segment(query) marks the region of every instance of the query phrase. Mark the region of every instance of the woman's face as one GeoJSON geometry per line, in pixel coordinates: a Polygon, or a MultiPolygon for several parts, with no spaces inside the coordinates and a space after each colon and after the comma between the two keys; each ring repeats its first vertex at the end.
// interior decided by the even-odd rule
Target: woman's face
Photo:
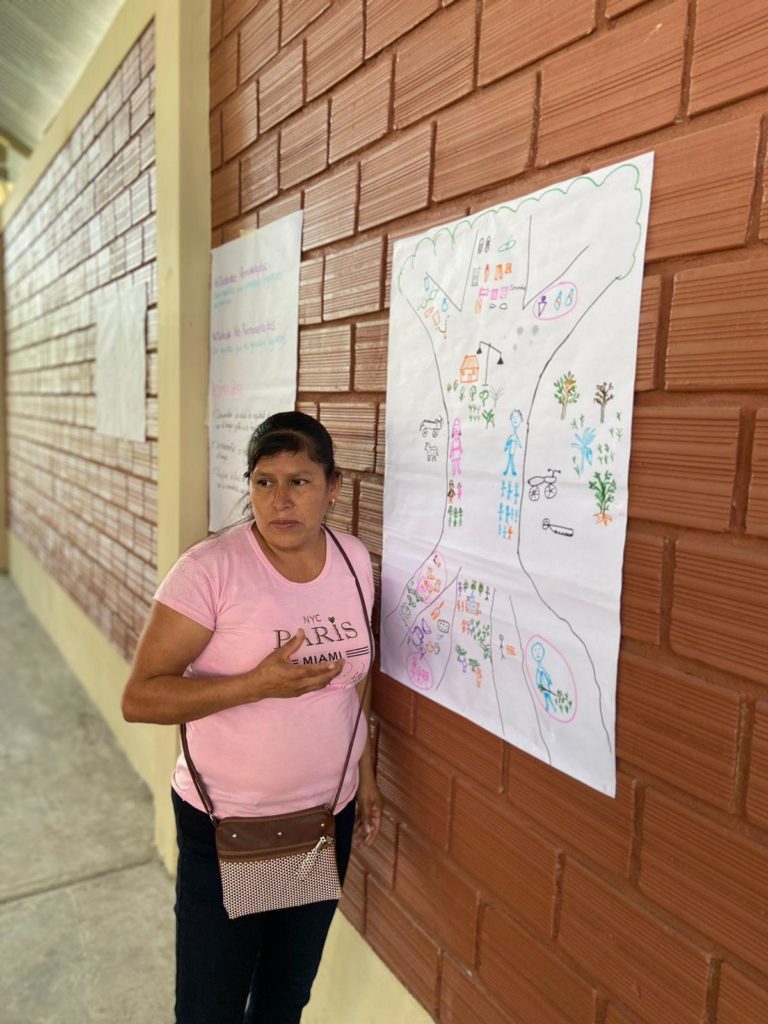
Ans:
{"type": "Polygon", "coordinates": [[[249,484],[251,505],[258,532],[272,548],[287,550],[296,550],[307,547],[317,541],[324,516],[331,500],[337,496],[341,486],[340,473],[331,483],[327,480],[323,466],[315,462],[306,454],[281,453],[274,456],[260,458],[251,474],[249,484]]]}

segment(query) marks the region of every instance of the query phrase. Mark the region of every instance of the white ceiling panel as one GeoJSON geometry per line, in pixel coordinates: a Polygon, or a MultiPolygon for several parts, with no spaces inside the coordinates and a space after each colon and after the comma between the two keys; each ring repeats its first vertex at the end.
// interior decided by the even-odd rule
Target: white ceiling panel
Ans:
{"type": "Polygon", "coordinates": [[[34,149],[64,100],[77,81],[121,5],[123,0],[0,0],[0,138],[21,151],[34,149]]]}

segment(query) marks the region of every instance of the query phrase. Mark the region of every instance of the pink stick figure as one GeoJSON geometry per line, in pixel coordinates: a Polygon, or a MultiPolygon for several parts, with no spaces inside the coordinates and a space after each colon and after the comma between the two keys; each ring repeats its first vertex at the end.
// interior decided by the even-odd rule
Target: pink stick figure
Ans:
{"type": "Polygon", "coordinates": [[[461,436],[461,427],[460,418],[455,418],[452,425],[451,438],[449,450],[449,456],[452,466],[452,472],[454,476],[461,475],[462,471],[461,466],[461,459],[464,451],[461,436]]]}

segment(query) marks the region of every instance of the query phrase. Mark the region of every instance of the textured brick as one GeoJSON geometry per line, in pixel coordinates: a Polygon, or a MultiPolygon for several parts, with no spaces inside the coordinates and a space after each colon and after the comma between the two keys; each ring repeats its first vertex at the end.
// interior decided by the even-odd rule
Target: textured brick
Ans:
{"type": "Polygon", "coordinates": [[[363,0],[336,0],[331,9],[324,14],[309,31],[306,38],[307,82],[307,98],[311,99],[321,94],[356,69],[363,61],[363,0]]]}
{"type": "MultiPolygon", "coordinates": [[[[345,476],[342,480],[342,486],[334,506],[327,511],[326,521],[330,527],[346,532],[352,532],[354,515],[354,482],[345,476]]],[[[311,412],[307,410],[310,415],[317,416],[317,410],[311,412]]]]}
{"type": "Polygon", "coordinates": [[[255,81],[252,81],[226,101],[222,109],[223,160],[227,161],[253,143],[258,138],[258,107],[255,81]]]}
{"type": "Polygon", "coordinates": [[[222,146],[221,123],[221,111],[217,111],[210,118],[209,134],[210,148],[211,171],[216,170],[222,164],[222,146]]]}
{"type": "Polygon", "coordinates": [[[415,743],[396,734],[388,728],[382,728],[379,737],[377,764],[377,776],[382,795],[423,833],[437,845],[444,847],[447,842],[451,784],[449,774],[423,757],[415,743]]]}
{"type": "Polygon", "coordinates": [[[747,529],[750,533],[768,536],[768,409],[764,408],[758,411],[755,427],[747,519],[747,529]]]}
{"type": "Polygon", "coordinates": [[[373,55],[390,43],[404,35],[420,22],[440,8],[440,0],[367,0],[366,21],[366,57],[373,55]]]}
{"type": "Polygon", "coordinates": [[[362,322],[356,325],[355,340],[354,389],[360,391],[386,391],[388,323],[387,319],[362,322]]]}
{"type": "Polygon", "coordinates": [[[434,197],[439,200],[485,187],[496,181],[510,178],[524,170],[528,161],[533,127],[536,75],[530,72],[506,81],[472,96],[438,118],[435,157],[434,197]]]}
{"type": "MultiPolygon", "coordinates": [[[[614,1004],[609,1004],[606,1009],[605,1024],[634,1024],[635,1019],[632,1020],[618,1009],[614,1004]]],[[[640,2],[647,2],[647,0],[640,0],[640,2]]]]}
{"type": "Polygon", "coordinates": [[[607,0],[606,9],[606,17],[611,18],[616,17],[643,4],[648,2],[648,0],[607,0]]]}
{"type": "Polygon", "coordinates": [[[238,49],[237,36],[234,35],[223,40],[212,52],[210,62],[210,106],[212,110],[236,89],[237,83],[237,57],[238,49]]]}
{"type": "Polygon", "coordinates": [[[320,407],[320,418],[333,437],[337,463],[344,469],[367,471],[373,470],[376,407],[371,403],[322,403],[320,407]]]}
{"type": "Polygon", "coordinates": [[[479,68],[479,80],[481,85],[507,74],[593,31],[595,24],[595,0],[570,0],[566,6],[556,0],[485,0],[480,33],[479,68]]]}
{"type": "Polygon", "coordinates": [[[709,959],[690,942],[569,859],[565,868],[559,942],[564,951],[587,970],[592,976],[649,1024],[699,1024],[705,1012],[709,959]]]}
{"type": "Polygon", "coordinates": [[[644,133],[672,122],[678,113],[681,95],[687,3],[679,0],[672,5],[596,39],[590,45],[556,55],[545,62],[542,71],[541,107],[537,163],[543,165],[644,133]]]}
{"type": "Polygon", "coordinates": [[[438,947],[427,933],[416,926],[385,889],[369,878],[366,929],[366,938],[373,949],[387,964],[422,1004],[431,1010],[435,1008],[437,1000],[437,976],[439,957],[438,947]]]}
{"type": "Polygon", "coordinates": [[[681,272],[675,278],[668,339],[665,382],[667,389],[694,390],[754,389],[768,387],[768,259],[752,260],[708,266],[681,272]]]}
{"type": "Polygon", "coordinates": [[[377,715],[396,727],[403,733],[412,734],[414,729],[415,697],[413,690],[391,679],[378,671],[375,676],[375,681],[373,693],[373,709],[377,715]]]}
{"type": "Polygon", "coordinates": [[[565,846],[589,857],[606,869],[618,875],[626,875],[629,862],[633,823],[634,787],[630,779],[620,771],[617,777],[617,792],[614,800],[605,796],[513,747],[508,747],[507,792],[512,804],[557,837],[565,846]]]}
{"type": "Polygon", "coordinates": [[[303,51],[300,43],[280,53],[279,58],[259,77],[259,125],[262,132],[278,123],[295,111],[301,108],[303,100],[303,51]]]}
{"type": "Polygon", "coordinates": [[[388,56],[372,64],[353,76],[333,93],[331,109],[330,160],[334,161],[367,145],[386,134],[389,124],[392,78],[392,61],[388,56]]]}
{"type": "Polygon", "coordinates": [[[259,0],[224,0],[223,21],[223,32],[225,36],[234,30],[253,9],[259,2],[259,0]]]}
{"type": "Polygon", "coordinates": [[[242,210],[247,211],[276,195],[278,190],[278,139],[276,135],[252,147],[241,159],[240,193],[242,210]]]}
{"type": "Polygon", "coordinates": [[[210,19],[210,48],[213,49],[220,41],[222,36],[223,18],[223,0],[211,0],[210,19]]]}
{"type": "Polygon", "coordinates": [[[454,819],[451,834],[451,851],[456,863],[494,892],[510,910],[540,933],[549,934],[551,925],[556,863],[556,848],[519,822],[500,800],[490,800],[458,783],[455,792],[454,819]]]}
{"type": "Polygon", "coordinates": [[[483,915],[480,943],[480,961],[479,976],[495,998],[507,1008],[514,1021],[523,1024],[580,1024],[592,1019],[594,997],[590,986],[580,979],[556,956],[533,940],[510,917],[490,906],[483,915]]]}
{"type": "Polygon", "coordinates": [[[765,845],[737,834],[687,809],[665,796],[650,790],[646,794],[643,840],[639,884],[644,893],[677,916],[738,955],[759,970],[763,970],[768,962],[768,916],[765,911],[768,889],[765,845]]]}
{"type": "Polygon", "coordinates": [[[303,249],[308,250],[354,234],[357,204],[358,166],[353,165],[335,173],[323,176],[318,182],[305,190],[305,209],[303,239],[303,249]]]}
{"type": "Polygon", "coordinates": [[[765,684],[768,658],[768,556],[748,551],[685,539],[678,541],[671,622],[671,645],[675,651],[765,684]]]}
{"type": "Polygon", "coordinates": [[[768,88],[768,9],[763,0],[744,0],[731,8],[724,7],[718,0],[700,0],[697,7],[691,79],[690,110],[695,113],[730,102],[739,98],[768,88]]]}
{"type": "Polygon", "coordinates": [[[303,391],[349,391],[350,382],[351,330],[349,326],[336,326],[332,327],[300,331],[298,381],[299,389],[303,391]]]}
{"type": "Polygon", "coordinates": [[[717,1024],[758,1024],[763,1021],[768,1021],[768,990],[764,986],[756,984],[726,962],[721,969],[719,996],[717,1006],[717,1024]]]}
{"type": "Polygon", "coordinates": [[[751,748],[751,762],[749,774],[749,785],[747,795],[747,815],[753,823],[764,828],[768,828],[768,702],[762,701],[756,705],[751,748]]]}
{"type": "Polygon", "coordinates": [[[624,557],[623,582],[621,594],[621,619],[622,635],[656,644],[660,643],[660,626],[662,567],[664,548],[663,538],[630,530],[627,536],[624,557]]]}
{"type": "Polygon", "coordinates": [[[655,167],[646,252],[646,260],[657,260],[673,256],[742,246],[745,242],[754,181],[760,120],[755,116],[749,116],[659,144],[655,148],[655,167]],[[718,160],[711,159],[715,152],[718,160]]]}
{"type": "Polygon", "coordinates": [[[282,39],[283,45],[304,29],[330,6],[331,0],[284,0],[282,10],[282,39]]]}
{"type": "Polygon", "coordinates": [[[278,52],[279,42],[279,0],[265,0],[242,24],[239,31],[240,43],[240,80],[245,81],[253,77],[260,69],[269,60],[278,52]]]}
{"type": "Polygon", "coordinates": [[[323,317],[327,320],[379,311],[381,304],[381,283],[383,256],[383,239],[375,239],[328,255],[325,264],[323,317]]]}
{"type": "Polygon", "coordinates": [[[657,356],[657,335],[659,322],[661,291],[661,278],[654,276],[646,276],[643,285],[639,321],[635,387],[635,391],[653,390],[655,380],[657,356]]]}
{"type": "Polygon", "coordinates": [[[416,920],[443,945],[451,949],[466,963],[472,963],[474,958],[478,905],[477,893],[434,848],[417,838],[411,829],[403,827],[400,831],[395,882],[395,893],[416,920]]]}
{"type": "Polygon", "coordinates": [[[429,199],[429,178],[431,161],[432,125],[425,125],[400,137],[393,142],[364,156],[361,165],[359,229],[364,230],[369,227],[427,206],[429,199]]]}
{"type": "Polygon", "coordinates": [[[427,698],[419,696],[416,702],[416,738],[448,763],[460,774],[470,778],[491,791],[499,791],[502,785],[503,741],[471,722],[427,698]]]}
{"type": "Polygon", "coordinates": [[[327,164],[328,144],[328,105],[324,102],[305,111],[289,124],[284,127],[281,133],[280,152],[280,182],[282,188],[290,187],[322,171],[327,164]]]}
{"type": "Polygon", "coordinates": [[[475,0],[463,0],[454,6],[431,19],[427,24],[406,38],[398,48],[395,72],[395,126],[399,129],[470,92],[472,87],[475,39],[475,0]]]}
{"type": "Polygon", "coordinates": [[[293,194],[287,194],[260,208],[258,212],[259,227],[263,227],[272,222],[297,211],[301,209],[301,191],[293,194]]]}
{"type": "Polygon", "coordinates": [[[322,295],[324,264],[323,257],[302,261],[300,268],[299,313],[299,323],[303,325],[320,322],[322,318],[322,295]]]}
{"type": "Polygon", "coordinates": [[[222,241],[225,243],[241,237],[249,232],[255,231],[259,226],[259,219],[257,211],[255,210],[225,225],[222,235],[222,241]]]}
{"type": "Polygon", "coordinates": [[[382,552],[382,520],[383,498],[383,480],[363,480],[360,484],[358,507],[358,524],[357,535],[371,553],[381,556],[382,552]]]}
{"type": "Polygon", "coordinates": [[[509,1024],[510,1019],[506,1011],[493,1004],[486,994],[479,989],[472,972],[462,969],[445,957],[443,964],[440,993],[440,1010],[439,1019],[442,1024],[465,1024],[470,1021],[474,1024],[509,1024]]]}
{"type": "Polygon", "coordinates": [[[740,697],[734,691],[717,686],[649,660],[627,654],[621,657],[618,693],[617,750],[620,758],[724,810],[735,811],[736,763],[739,741],[740,697]]]}
{"type": "Polygon", "coordinates": [[[239,167],[236,162],[223,168],[212,175],[211,183],[212,193],[212,226],[215,227],[236,216],[239,211],[239,167]]]}
{"type": "Polygon", "coordinates": [[[373,873],[380,882],[384,883],[390,888],[394,887],[395,864],[397,841],[397,826],[385,808],[382,820],[381,830],[375,843],[371,847],[359,846],[355,851],[355,857],[361,861],[369,871],[373,873]]]}
{"type": "Polygon", "coordinates": [[[740,409],[728,407],[646,407],[635,410],[629,485],[629,516],[717,530],[728,530],[735,476],[740,409]]]}

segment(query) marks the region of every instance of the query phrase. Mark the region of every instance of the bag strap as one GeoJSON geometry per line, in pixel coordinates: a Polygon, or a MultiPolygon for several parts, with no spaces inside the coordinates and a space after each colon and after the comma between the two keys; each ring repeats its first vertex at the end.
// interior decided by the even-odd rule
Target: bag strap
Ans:
{"type": "MultiPolygon", "coordinates": [[[[180,723],[180,733],[184,756],[195,786],[208,816],[215,828],[218,824],[218,820],[215,816],[212,803],[189,752],[186,723],[180,723]]],[[[349,558],[332,530],[326,526],[322,527],[332,539],[342,556],[354,578],[368,633],[372,669],[374,654],[374,641],[369,616],[358,576],[349,558]]],[[[330,806],[331,813],[335,813],[335,809],[338,802],[353,748],[360,720],[365,704],[371,673],[369,672],[367,677],[339,782],[334,798],[330,806]]]]}
{"type": "Polygon", "coordinates": [[[182,746],[186,762],[198,793],[208,816],[215,829],[218,825],[218,819],[214,816],[213,806],[207,793],[197,770],[192,760],[188,745],[186,723],[180,723],[180,730],[182,746]]]}
{"type": "Polygon", "coordinates": [[[332,530],[326,526],[324,528],[334,542],[345,561],[354,579],[361,604],[364,618],[368,632],[370,653],[370,669],[366,677],[366,682],[360,702],[348,750],[335,796],[331,806],[331,812],[335,814],[335,809],[338,802],[353,748],[360,720],[364,707],[373,667],[375,648],[369,615],[358,576],[347,554],[332,530]]]}

